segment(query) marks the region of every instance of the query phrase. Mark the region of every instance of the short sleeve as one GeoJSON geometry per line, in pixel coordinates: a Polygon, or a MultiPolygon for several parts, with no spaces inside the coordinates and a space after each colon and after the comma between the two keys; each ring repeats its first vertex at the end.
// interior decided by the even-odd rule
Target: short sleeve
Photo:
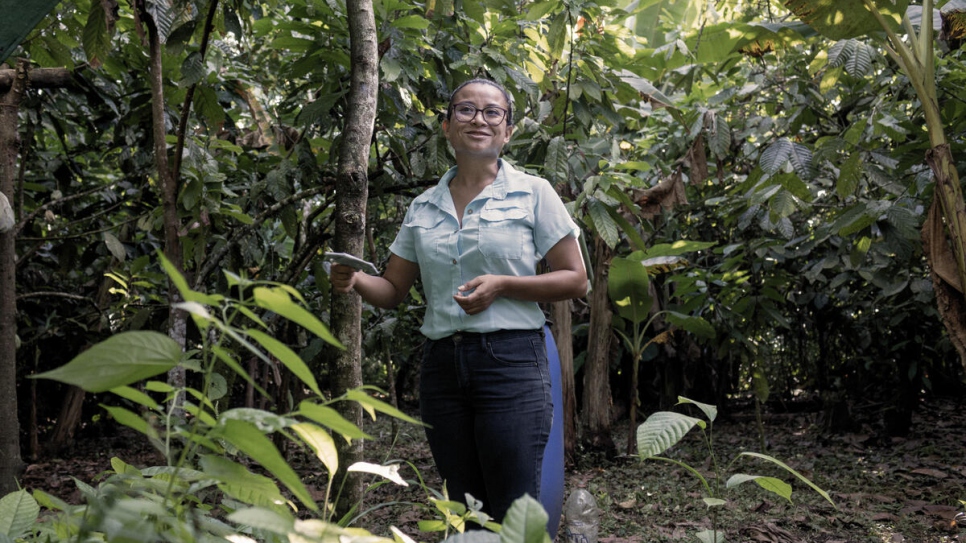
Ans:
{"type": "Polygon", "coordinates": [[[576,239],[579,235],[579,228],[549,182],[544,179],[540,179],[534,183],[533,191],[534,197],[534,242],[540,258],[544,257],[549,250],[565,237],[569,235],[576,239]]]}
{"type": "Polygon", "coordinates": [[[415,246],[415,240],[411,226],[414,212],[413,208],[413,204],[410,204],[404,219],[395,239],[389,248],[392,253],[410,262],[417,262],[417,254],[415,246]]]}

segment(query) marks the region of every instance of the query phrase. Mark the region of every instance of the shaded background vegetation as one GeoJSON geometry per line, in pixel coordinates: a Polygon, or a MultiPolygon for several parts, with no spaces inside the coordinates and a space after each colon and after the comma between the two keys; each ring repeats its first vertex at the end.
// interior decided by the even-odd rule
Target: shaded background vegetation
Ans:
{"type": "MultiPolygon", "coordinates": [[[[929,147],[915,97],[905,77],[874,45],[859,38],[830,43],[790,16],[779,2],[560,2],[412,3],[390,0],[375,4],[380,41],[380,102],[371,157],[366,258],[382,263],[409,199],[437,180],[451,162],[438,124],[449,93],[459,82],[478,74],[500,80],[514,93],[516,132],[506,151],[507,159],[552,181],[584,229],[596,275],[606,274],[609,258],[646,247],[683,240],[715,242],[714,248],[687,255],[689,264],[654,279],[659,307],[705,318],[717,333],[704,341],[680,332],[645,353],[639,385],[644,410],[670,406],[680,394],[727,408],[730,401],[757,398],[780,410],[804,400],[821,409],[827,430],[849,429],[857,400],[873,410],[882,432],[903,435],[922,396],[962,394],[962,365],[938,317],[919,232],[932,197],[933,182],[922,158],[929,147]]],[[[73,437],[112,431],[93,398],[27,376],[58,367],[96,341],[126,329],[165,329],[168,285],[155,256],[163,241],[160,186],[154,163],[146,48],[131,5],[123,1],[62,1],[15,53],[39,67],[68,67],[73,77],[69,88],[30,91],[20,110],[21,168],[13,203],[17,213],[18,392],[25,457],[34,458],[69,445],[73,437]]],[[[349,59],[343,4],[318,1],[147,1],[162,26],[168,146],[185,137],[179,172],[178,213],[185,272],[192,284],[208,292],[227,289],[219,269],[294,285],[325,321],[331,297],[320,257],[332,236],[335,162],[346,111],[349,59]]],[[[364,312],[365,381],[413,400],[421,299],[416,291],[403,308],[364,312]]],[[[627,413],[631,359],[618,343],[589,338],[590,315],[610,310],[589,298],[572,304],[577,395],[584,396],[583,377],[593,353],[603,351],[610,394],[594,400],[612,404],[611,422],[627,413]]],[[[955,41],[941,43],[936,78],[952,154],[962,162],[966,119],[964,52],[955,41]]],[[[276,330],[326,381],[331,356],[320,342],[276,330]]],[[[299,395],[280,372],[251,363],[282,407],[299,395]]],[[[250,401],[243,383],[227,383],[237,402],[250,401]]]]}

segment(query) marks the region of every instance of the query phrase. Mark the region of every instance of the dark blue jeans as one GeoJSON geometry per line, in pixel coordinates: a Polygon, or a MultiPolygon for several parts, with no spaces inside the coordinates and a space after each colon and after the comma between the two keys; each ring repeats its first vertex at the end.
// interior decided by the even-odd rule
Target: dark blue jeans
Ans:
{"type": "Polygon", "coordinates": [[[517,330],[480,334],[457,334],[441,340],[431,340],[426,343],[421,371],[420,407],[422,420],[430,426],[426,433],[435,462],[451,499],[465,502],[465,493],[483,502],[483,510],[500,522],[512,502],[526,493],[539,500],[542,460],[549,434],[553,415],[547,354],[542,330],[517,330]]]}

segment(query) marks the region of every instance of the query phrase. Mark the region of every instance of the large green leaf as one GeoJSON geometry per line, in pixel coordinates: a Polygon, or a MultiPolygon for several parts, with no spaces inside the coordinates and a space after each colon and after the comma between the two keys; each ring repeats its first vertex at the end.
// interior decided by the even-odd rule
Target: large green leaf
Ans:
{"type": "Polygon", "coordinates": [[[160,333],[151,331],[128,331],[111,337],[77,356],[65,365],[50,371],[39,374],[32,377],[51,379],[77,386],[89,392],[103,392],[114,388],[132,384],[165,372],[177,365],[183,352],[177,342],[160,333]]]}
{"type": "Polygon", "coordinates": [[[267,334],[257,329],[249,329],[245,332],[255,340],[273,356],[283,363],[282,364],[305,384],[309,387],[312,392],[321,397],[323,395],[318,385],[314,375],[306,363],[293,351],[287,345],[267,334]]]}
{"type": "Polygon", "coordinates": [[[0,11],[3,15],[0,19],[0,63],[6,60],[10,54],[36,25],[58,4],[60,0],[32,0],[28,1],[10,0],[3,0],[0,4],[0,11]]]}
{"type": "Polygon", "coordinates": [[[761,459],[772,463],[780,467],[806,484],[814,490],[831,504],[837,507],[835,503],[827,492],[819,487],[809,479],[800,473],[784,463],[769,455],[751,452],[742,452],[739,456],[748,456],[761,459]]]}
{"type": "Polygon", "coordinates": [[[539,501],[526,494],[512,503],[503,521],[500,536],[500,543],[543,543],[549,540],[547,529],[548,516],[539,501]]]}
{"type": "Polygon", "coordinates": [[[344,347],[340,341],[334,336],[322,322],[303,307],[295,302],[286,290],[280,287],[275,288],[259,287],[254,289],[254,298],[258,306],[276,313],[302,326],[327,342],[344,350],[344,347]]]}
{"type": "Polygon", "coordinates": [[[356,389],[352,389],[347,391],[346,395],[348,400],[358,402],[370,415],[374,419],[377,411],[407,422],[421,426],[422,422],[406,414],[392,405],[372,397],[362,390],[356,389]]]}
{"type": "Polygon", "coordinates": [[[313,499],[297,473],[289,465],[269,438],[251,423],[245,421],[228,419],[223,421],[221,429],[221,437],[260,464],[283,483],[301,502],[314,511],[318,510],[318,506],[313,499]]]}
{"type": "Polygon", "coordinates": [[[330,482],[334,477],[339,465],[338,454],[334,441],[329,433],[319,426],[308,422],[293,424],[291,427],[299,436],[315,453],[317,458],[321,461],[328,471],[328,477],[330,482]]]}
{"type": "Polygon", "coordinates": [[[647,319],[653,303],[653,299],[649,291],[650,287],[649,276],[647,270],[640,260],[617,257],[612,260],[608,275],[608,295],[615,305],[620,316],[636,325],[642,323],[647,319]]]}
{"type": "Polygon", "coordinates": [[[279,509],[271,509],[260,507],[252,507],[250,508],[238,509],[227,516],[228,520],[238,524],[270,532],[288,537],[290,533],[294,531],[295,521],[294,517],[286,511],[279,509]]]}
{"type": "Polygon", "coordinates": [[[245,466],[221,456],[213,455],[202,455],[199,462],[205,476],[219,482],[219,488],[228,495],[246,504],[269,507],[275,506],[279,511],[283,510],[279,505],[287,503],[276,483],[266,476],[249,471],[245,466]]]}
{"type": "Polygon", "coordinates": [[[762,488],[782,497],[791,502],[792,487],[787,483],[777,478],[743,474],[735,474],[730,477],[726,484],[726,488],[732,488],[749,481],[753,481],[762,488]]]}
{"type": "Polygon", "coordinates": [[[642,460],[657,456],[678,442],[695,426],[705,426],[705,421],[674,412],[661,411],[652,414],[637,429],[637,436],[638,455],[642,460]]]}
{"type": "Polygon", "coordinates": [[[364,432],[357,426],[343,417],[334,409],[330,407],[316,404],[308,401],[304,401],[300,404],[298,414],[299,414],[330,429],[335,432],[341,434],[348,442],[352,439],[372,439],[369,435],[364,432]]]}
{"type": "Polygon", "coordinates": [[[35,523],[40,512],[40,508],[36,500],[25,490],[20,490],[9,494],[0,499],[0,535],[6,536],[12,541],[24,535],[35,523]]]}
{"type": "MultiPolygon", "coordinates": [[[[883,29],[872,13],[865,5],[865,0],[786,0],[784,5],[804,22],[821,34],[830,39],[837,40],[862,36],[883,29]]],[[[893,28],[898,28],[909,4],[909,0],[871,0],[871,2],[893,28]]]]}

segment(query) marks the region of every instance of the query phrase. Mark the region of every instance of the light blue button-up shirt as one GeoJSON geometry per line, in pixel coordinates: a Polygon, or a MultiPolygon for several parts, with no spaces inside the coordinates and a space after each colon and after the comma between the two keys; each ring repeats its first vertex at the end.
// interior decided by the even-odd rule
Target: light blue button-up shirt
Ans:
{"type": "Polygon", "coordinates": [[[456,176],[457,167],[448,171],[435,186],[413,200],[390,251],[404,259],[418,264],[428,308],[420,331],[430,339],[438,339],[459,332],[490,332],[503,329],[539,329],[545,324],[545,316],[537,303],[501,297],[497,298],[489,308],[476,315],[467,315],[452,298],[459,286],[483,274],[535,276],[537,264],[552,247],[566,236],[578,236],[579,229],[549,182],[544,179],[518,171],[501,159],[496,179],[469,203],[464,211],[461,228],[449,190],[449,183],[456,176]]]}

